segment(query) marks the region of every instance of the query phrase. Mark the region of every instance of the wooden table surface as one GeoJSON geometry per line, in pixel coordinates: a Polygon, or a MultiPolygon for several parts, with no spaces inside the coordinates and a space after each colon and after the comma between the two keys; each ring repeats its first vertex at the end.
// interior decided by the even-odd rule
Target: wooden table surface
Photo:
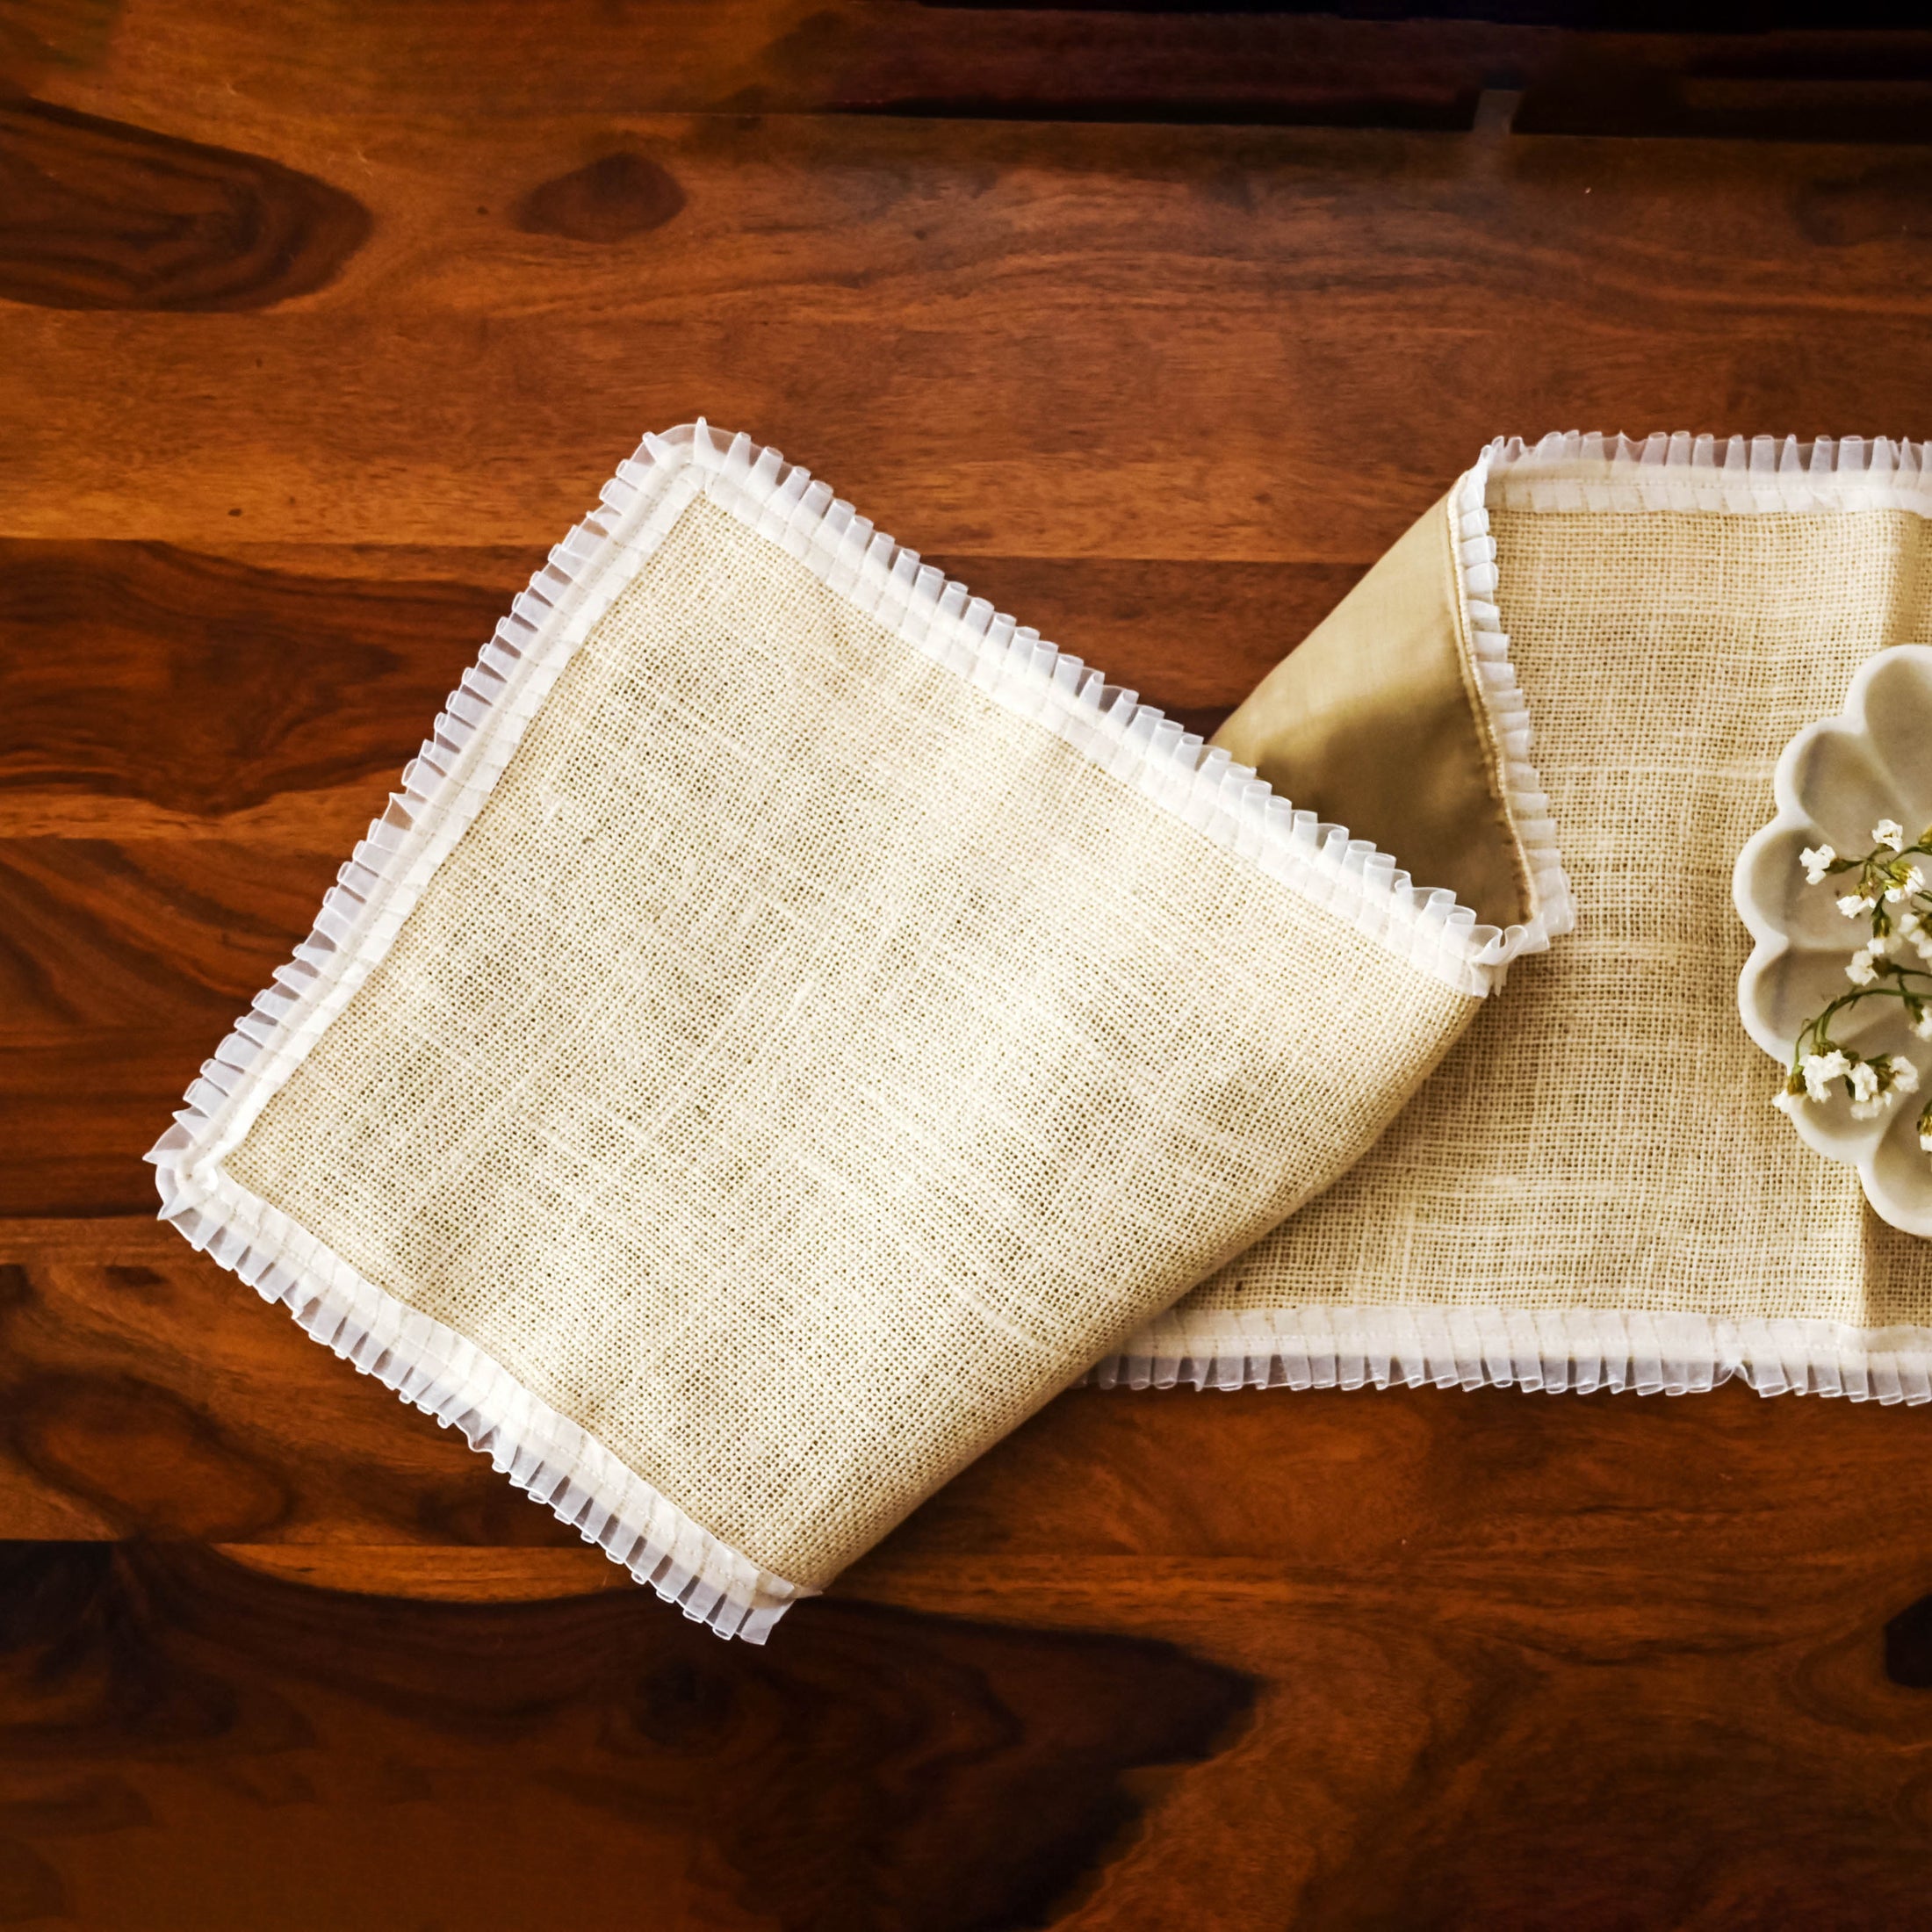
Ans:
{"type": "Polygon", "coordinates": [[[158,1227],[141,1155],[199,1062],[299,935],[329,877],[512,593],[643,431],[704,415],[776,444],[974,588],[1193,722],[1216,720],[1496,433],[1588,429],[1931,435],[1932,189],[1920,42],[1861,41],[1827,73],[1795,40],[1590,44],[1559,31],[818,2],[9,0],[0,14],[0,1924],[114,1928],[533,1927],[957,1932],[1024,1928],[1895,1927],[1932,1924],[1932,1414],[1813,1400],[1453,1393],[1071,1394],[989,1455],[758,1651],[693,1631],[443,1434],[158,1227]]]}

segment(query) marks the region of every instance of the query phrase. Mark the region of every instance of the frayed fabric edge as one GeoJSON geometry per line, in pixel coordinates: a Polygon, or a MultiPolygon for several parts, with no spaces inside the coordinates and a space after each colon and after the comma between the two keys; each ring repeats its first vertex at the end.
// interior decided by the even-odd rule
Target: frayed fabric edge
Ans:
{"type": "Polygon", "coordinates": [[[1161,1318],[1136,1335],[1129,1348],[1097,1364],[1085,1381],[1099,1388],[1216,1389],[1513,1387],[1529,1392],[1703,1393],[1736,1378],[1763,1395],[1810,1394],[1911,1406],[1932,1401],[1932,1330],[1907,1325],[1870,1330],[1821,1320],[1757,1318],[1730,1320],[1692,1314],[1458,1307],[1375,1308],[1311,1306],[1299,1308],[1161,1318]]]}

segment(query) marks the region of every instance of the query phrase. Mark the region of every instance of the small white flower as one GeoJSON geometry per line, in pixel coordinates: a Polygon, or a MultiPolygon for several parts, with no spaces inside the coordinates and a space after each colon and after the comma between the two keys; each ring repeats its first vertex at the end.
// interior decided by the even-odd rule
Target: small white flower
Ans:
{"type": "Polygon", "coordinates": [[[1868,1120],[1878,1117],[1885,1110],[1885,1101],[1878,1099],[1865,1101],[1854,1101],[1849,1109],[1850,1117],[1855,1120],[1868,1120]]]}
{"type": "Polygon", "coordinates": [[[1830,1081],[1846,1072],[1849,1063],[1842,1051],[1835,1049],[1825,1055],[1807,1055],[1802,1062],[1800,1071],[1805,1082],[1808,1099],[1821,1102],[1831,1098],[1830,1081]]]}
{"type": "Polygon", "coordinates": [[[1848,918],[1856,918],[1868,911],[1872,902],[1858,892],[1839,897],[1836,902],[1840,913],[1848,918]]]}
{"type": "Polygon", "coordinates": [[[1874,934],[1868,941],[1865,949],[1874,960],[1886,956],[1891,952],[1895,938],[1892,934],[1874,934]]]}
{"type": "Polygon", "coordinates": [[[1902,849],[1905,843],[1904,829],[1897,821],[1887,818],[1880,821],[1873,829],[1872,836],[1876,844],[1897,852],[1902,849]]]}
{"type": "Polygon", "coordinates": [[[1892,1078],[1889,1092],[1893,1096],[1908,1095],[1916,1092],[1920,1084],[1919,1074],[1914,1063],[1893,1055],[1888,1061],[1892,1078]]]}
{"type": "Polygon", "coordinates": [[[1823,881],[1836,856],[1835,850],[1828,843],[1814,847],[1806,847],[1800,854],[1800,861],[1806,870],[1808,883],[1815,884],[1823,881]]]}
{"type": "Polygon", "coordinates": [[[1922,1151],[1932,1154],[1932,1128],[1921,1128],[1919,1135],[1919,1143],[1922,1151]]]}
{"type": "MultiPolygon", "coordinates": [[[[1878,1071],[1872,1062],[1861,1061],[1849,1066],[1845,1076],[1849,1088],[1855,1101],[1862,1105],[1874,1102],[1878,1093],[1878,1071]]],[[[1870,1117],[1864,1114],[1855,1117],[1870,1117]]]]}
{"type": "Polygon", "coordinates": [[[1867,946],[1854,952],[1845,969],[1847,977],[1855,985],[1867,986],[1874,984],[1878,977],[1872,964],[1873,949],[1867,946]]]}
{"type": "Polygon", "coordinates": [[[1794,1118],[1800,1114],[1806,1103],[1806,1095],[1794,1092],[1782,1087],[1773,1097],[1772,1105],[1780,1111],[1794,1118]]]}
{"type": "Polygon", "coordinates": [[[1894,922],[1896,933],[1901,937],[1909,937],[1919,931],[1922,923],[1919,913],[1908,908],[1898,915],[1894,922]]]}

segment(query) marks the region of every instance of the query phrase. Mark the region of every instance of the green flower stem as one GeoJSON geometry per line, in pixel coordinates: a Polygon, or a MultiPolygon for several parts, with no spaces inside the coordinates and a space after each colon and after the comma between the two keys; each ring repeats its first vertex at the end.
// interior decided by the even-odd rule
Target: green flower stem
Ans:
{"type": "MultiPolygon", "coordinates": [[[[1874,996],[1918,1000],[1924,998],[1900,986],[1859,987],[1831,1002],[1799,1032],[1790,1069],[1794,1076],[1799,1074],[1806,1054],[1806,1040],[1812,1042],[1811,1049],[1823,1054],[1835,1049],[1826,1029],[1834,1015],[1874,996]]],[[[1932,971],[1892,965],[1888,969],[1901,979],[1908,977],[1932,980],[1932,971]]]]}

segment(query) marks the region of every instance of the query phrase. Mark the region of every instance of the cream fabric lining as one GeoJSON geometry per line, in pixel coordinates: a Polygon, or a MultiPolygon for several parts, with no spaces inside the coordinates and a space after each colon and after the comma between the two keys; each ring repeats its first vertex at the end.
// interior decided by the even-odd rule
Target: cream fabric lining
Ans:
{"type": "Polygon", "coordinates": [[[1774,1071],[1737,1020],[1734,985],[1749,942],[1729,902],[1736,852],[1770,813],[1771,768],[1795,731],[1837,708],[1856,667],[1881,647],[1932,638],[1932,555],[1925,517],[1900,508],[1644,509],[1527,508],[1534,491],[1508,480],[1490,487],[1502,620],[1536,718],[1539,762],[1579,903],[1579,931],[1552,954],[1520,963],[1507,998],[1486,1009],[1375,1148],[1335,1186],[1134,1340],[1106,1379],[1237,1381],[1425,1379],[1686,1387],[1745,1373],[1763,1386],[1925,1395],[1932,1248],[1878,1223],[1847,1172],[1804,1148],[1767,1103],[1774,1071]],[[1565,1377],[1580,1352],[1602,1369],[1565,1377]]]}
{"type": "Polygon", "coordinates": [[[1448,887],[1486,921],[1502,927],[1523,925],[1533,915],[1532,881],[1507,811],[1498,760],[1484,726],[1458,585],[1451,502],[1433,505],[1320,626],[1272,672],[1218,731],[1214,740],[1282,793],[1402,857],[1416,876],[1448,887]]]}
{"type": "Polygon", "coordinates": [[[1349,1167],[1469,1020],[1489,975],[1528,935],[1498,934],[1266,788],[926,571],[771,454],[699,429],[648,444],[518,605],[326,903],[315,933],[219,1050],[155,1154],[168,1219],[343,1355],[465,1434],[510,1476],[694,1617],[753,1638],[1133,1329],[1349,1167]]]}

